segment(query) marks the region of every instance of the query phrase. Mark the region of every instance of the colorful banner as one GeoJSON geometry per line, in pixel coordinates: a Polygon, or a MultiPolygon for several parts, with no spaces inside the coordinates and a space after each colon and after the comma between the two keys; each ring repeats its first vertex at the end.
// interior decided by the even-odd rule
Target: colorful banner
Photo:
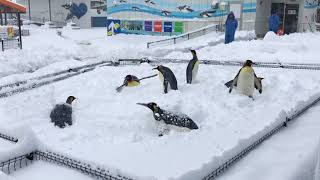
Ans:
{"type": "Polygon", "coordinates": [[[152,21],[145,21],[145,28],[144,26],[145,31],[152,31],[152,21]]]}
{"type": "Polygon", "coordinates": [[[162,32],[162,21],[154,21],[154,32],[162,32]]]}
{"type": "Polygon", "coordinates": [[[172,22],[164,22],[164,32],[172,32],[173,28],[172,22]]]}
{"type": "Polygon", "coordinates": [[[175,22],[174,27],[174,32],[183,33],[184,25],[184,23],[182,22],[175,22]]]}
{"type": "Polygon", "coordinates": [[[107,35],[110,36],[117,34],[119,34],[121,31],[120,25],[121,21],[119,20],[107,19],[107,35]]]}

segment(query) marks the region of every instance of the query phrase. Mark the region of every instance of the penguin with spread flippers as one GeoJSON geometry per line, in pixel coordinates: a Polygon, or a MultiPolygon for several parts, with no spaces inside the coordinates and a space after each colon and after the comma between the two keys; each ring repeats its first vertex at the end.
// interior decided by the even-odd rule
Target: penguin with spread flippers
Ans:
{"type": "Polygon", "coordinates": [[[262,85],[261,80],[264,78],[258,78],[255,73],[252,67],[252,64],[254,64],[251,60],[247,60],[243,66],[239,71],[238,73],[232,81],[231,86],[229,81],[226,85],[227,86],[230,85],[229,94],[230,92],[231,94],[233,87],[236,87],[238,92],[245,95],[250,96],[248,97],[253,98],[253,94],[255,87],[259,92],[261,95],[262,91],[262,85]]]}
{"type": "Polygon", "coordinates": [[[66,103],[58,104],[57,104],[51,112],[50,114],[51,122],[55,124],[53,125],[60,127],[60,128],[64,128],[66,125],[70,125],[71,126],[73,122],[72,117],[72,103],[76,98],[73,96],[69,96],[66,101],[66,103]]]}
{"type": "Polygon", "coordinates": [[[160,80],[163,85],[164,91],[164,93],[168,93],[169,88],[170,89],[174,90],[178,90],[178,87],[176,78],[173,72],[167,67],[160,65],[157,67],[152,69],[154,70],[158,70],[160,80]]]}
{"type": "MultiPolygon", "coordinates": [[[[153,102],[145,104],[146,103],[138,103],[136,104],[141,105],[147,107],[152,110],[154,119],[158,122],[164,125],[169,125],[174,126],[180,128],[186,128],[190,130],[194,130],[199,128],[198,127],[196,123],[189,117],[187,115],[174,113],[160,108],[156,103],[153,102]]],[[[162,136],[164,132],[160,132],[159,136],[162,136]]]]}
{"type": "Polygon", "coordinates": [[[124,87],[132,87],[140,85],[140,81],[146,79],[151,78],[157,76],[156,73],[155,75],[144,77],[140,79],[137,77],[133,75],[127,75],[124,80],[123,84],[117,88],[116,87],[117,92],[121,92],[124,87]]]}
{"type": "Polygon", "coordinates": [[[196,51],[195,50],[191,50],[191,52],[193,56],[192,60],[190,60],[188,66],[187,65],[186,75],[187,83],[190,84],[195,81],[198,71],[200,62],[199,61],[197,57],[196,51]]]}

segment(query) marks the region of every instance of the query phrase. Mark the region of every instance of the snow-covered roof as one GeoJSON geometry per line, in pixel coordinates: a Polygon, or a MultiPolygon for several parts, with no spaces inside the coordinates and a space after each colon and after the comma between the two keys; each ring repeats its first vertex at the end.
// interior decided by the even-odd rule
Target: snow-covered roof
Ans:
{"type": "Polygon", "coordinates": [[[26,13],[26,7],[20,4],[16,3],[12,1],[6,0],[0,0],[0,13],[26,13]]]}

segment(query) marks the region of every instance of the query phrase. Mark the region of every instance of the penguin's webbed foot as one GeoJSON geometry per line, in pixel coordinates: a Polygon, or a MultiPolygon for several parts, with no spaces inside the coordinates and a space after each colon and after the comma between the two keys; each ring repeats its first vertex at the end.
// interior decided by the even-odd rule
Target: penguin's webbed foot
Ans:
{"type": "Polygon", "coordinates": [[[254,100],[253,96],[247,96],[250,98],[254,101],[255,99],[254,100]]]}

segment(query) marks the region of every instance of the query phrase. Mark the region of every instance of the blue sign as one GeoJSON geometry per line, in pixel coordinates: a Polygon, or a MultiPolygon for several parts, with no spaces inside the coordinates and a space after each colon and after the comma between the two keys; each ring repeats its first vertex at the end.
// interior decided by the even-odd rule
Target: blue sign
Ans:
{"type": "Polygon", "coordinates": [[[107,19],[107,24],[108,36],[109,36],[121,33],[120,20],[107,19]]]}
{"type": "Polygon", "coordinates": [[[152,31],[152,21],[145,21],[145,28],[144,26],[145,30],[146,31],[152,31]]]}
{"type": "Polygon", "coordinates": [[[164,32],[172,32],[173,28],[173,26],[172,22],[164,22],[164,32]]]}

